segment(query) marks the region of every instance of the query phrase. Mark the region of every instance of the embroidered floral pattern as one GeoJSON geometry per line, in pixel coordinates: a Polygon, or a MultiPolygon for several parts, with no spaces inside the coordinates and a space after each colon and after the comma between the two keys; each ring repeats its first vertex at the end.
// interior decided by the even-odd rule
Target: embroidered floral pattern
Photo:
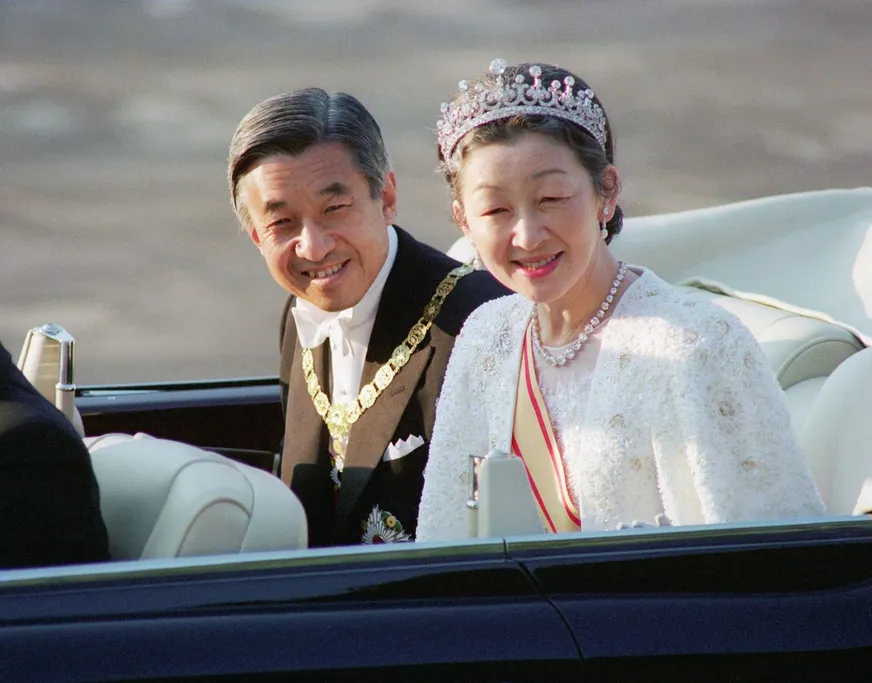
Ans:
{"type": "Polygon", "coordinates": [[[378,544],[407,541],[411,540],[410,536],[405,532],[401,523],[393,514],[385,510],[381,510],[379,506],[375,506],[363,524],[362,544],[378,544]]]}

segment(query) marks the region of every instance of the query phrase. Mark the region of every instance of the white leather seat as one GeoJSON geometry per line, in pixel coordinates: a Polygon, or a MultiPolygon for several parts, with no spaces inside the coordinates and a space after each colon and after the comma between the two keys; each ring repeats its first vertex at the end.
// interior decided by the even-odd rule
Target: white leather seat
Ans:
{"type": "Polygon", "coordinates": [[[623,231],[612,246],[613,254],[627,262],[644,264],[668,282],[679,284],[698,277],[704,277],[741,291],[767,296],[812,311],[820,311],[860,331],[860,337],[872,345],[872,187],[848,190],[830,190],[769,197],[709,208],[626,219],[623,231]]]}
{"type": "Polygon", "coordinates": [[[808,408],[798,432],[801,443],[828,511],[833,514],[863,514],[872,512],[872,394],[872,348],[867,348],[853,355],[838,366],[822,385],[808,408]]]}
{"type": "Polygon", "coordinates": [[[139,435],[133,436],[113,434],[86,439],[100,488],[101,510],[108,530],[111,557],[116,560],[144,559],[305,548],[307,544],[307,527],[304,509],[294,494],[278,479],[268,473],[186,444],[139,435]]]}
{"type": "Polygon", "coordinates": [[[462,263],[471,263],[471,262],[475,256],[475,250],[472,246],[471,242],[464,236],[461,236],[450,246],[446,253],[450,257],[462,263]]]}

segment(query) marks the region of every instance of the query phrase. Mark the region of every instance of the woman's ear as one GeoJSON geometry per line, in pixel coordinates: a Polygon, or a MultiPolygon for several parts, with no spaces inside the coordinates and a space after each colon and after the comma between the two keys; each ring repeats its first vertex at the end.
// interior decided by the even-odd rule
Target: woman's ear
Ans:
{"type": "Polygon", "coordinates": [[[465,212],[462,205],[458,200],[454,200],[452,204],[453,217],[455,222],[467,238],[469,238],[469,229],[465,217],[465,212]]]}
{"type": "Polygon", "coordinates": [[[602,186],[604,198],[603,209],[608,208],[608,215],[613,216],[615,212],[615,208],[618,202],[618,198],[621,188],[621,180],[619,171],[614,165],[610,165],[603,171],[602,186]]]}

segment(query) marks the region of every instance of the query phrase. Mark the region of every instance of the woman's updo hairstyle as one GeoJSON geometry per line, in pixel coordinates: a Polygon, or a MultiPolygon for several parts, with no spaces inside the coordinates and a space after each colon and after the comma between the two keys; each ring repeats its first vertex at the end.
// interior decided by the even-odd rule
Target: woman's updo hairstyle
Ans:
{"type": "MultiPolygon", "coordinates": [[[[614,163],[614,138],[610,122],[606,116],[606,139],[605,150],[590,132],[570,121],[548,115],[520,114],[514,116],[489,122],[472,129],[461,138],[447,160],[438,144],[439,170],[447,182],[452,200],[460,202],[459,179],[464,163],[475,149],[496,143],[509,143],[526,133],[539,133],[569,147],[590,175],[594,189],[605,199],[620,191],[618,186],[606,187],[605,169],[614,163]]],[[[584,80],[564,69],[549,64],[526,63],[507,67],[502,75],[504,82],[511,82],[518,74],[529,80],[529,69],[537,65],[541,70],[541,81],[546,84],[556,80],[563,83],[568,76],[574,79],[576,90],[589,88],[584,80]]],[[[614,213],[608,221],[606,226],[608,233],[606,244],[610,243],[620,233],[623,222],[623,212],[617,204],[614,213]]],[[[487,73],[469,82],[470,89],[480,84],[489,89],[497,88],[497,75],[487,73]]],[[[459,91],[452,100],[452,104],[466,95],[459,91]]],[[[594,102],[602,107],[599,98],[594,94],[594,102]]]]}

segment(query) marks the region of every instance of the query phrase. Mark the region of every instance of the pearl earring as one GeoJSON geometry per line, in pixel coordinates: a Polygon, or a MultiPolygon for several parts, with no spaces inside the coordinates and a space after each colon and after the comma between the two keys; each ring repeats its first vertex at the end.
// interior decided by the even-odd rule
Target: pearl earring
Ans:
{"type": "Polygon", "coordinates": [[[607,206],[603,211],[603,218],[600,224],[601,226],[601,236],[603,240],[607,239],[609,234],[606,226],[607,222],[607,218],[609,210],[607,206]]]}
{"type": "Polygon", "coordinates": [[[472,246],[474,251],[474,255],[471,264],[475,270],[482,270],[482,262],[479,255],[478,251],[474,244],[472,246]]]}

